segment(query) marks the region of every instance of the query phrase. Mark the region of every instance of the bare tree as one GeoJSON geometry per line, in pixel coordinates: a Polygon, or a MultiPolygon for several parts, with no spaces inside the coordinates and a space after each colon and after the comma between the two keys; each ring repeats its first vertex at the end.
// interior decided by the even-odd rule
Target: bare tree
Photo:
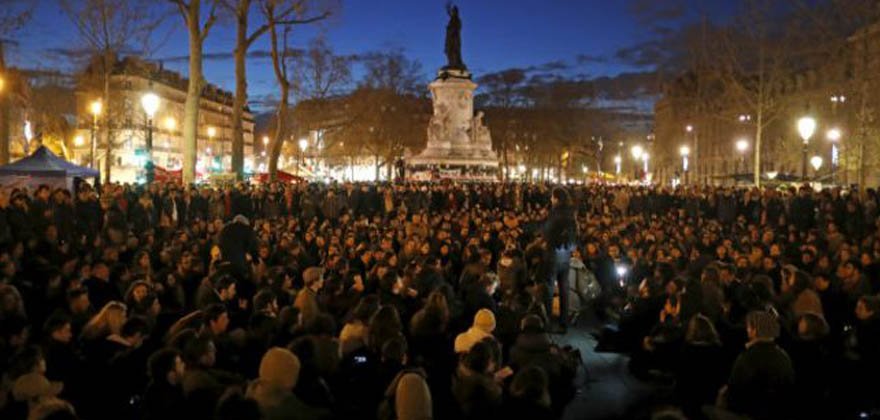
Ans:
{"type": "Polygon", "coordinates": [[[104,161],[104,180],[110,182],[114,150],[117,146],[116,134],[123,112],[121,107],[111,106],[111,75],[118,56],[122,52],[130,49],[147,48],[150,36],[162,21],[163,15],[155,10],[149,0],[60,0],[61,9],[74,24],[80,37],[87,47],[90,57],[90,74],[80,81],[87,89],[99,92],[104,106],[98,121],[101,132],[96,141],[103,144],[105,152],[104,161]]]}
{"type": "Polygon", "coordinates": [[[268,167],[269,175],[273,180],[277,173],[278,159],[284,143],[288,136],[289,128],[286,123],[288,117],[291,86],[290,62],[289,58],[294,56],[293,52],[288,46],[290,34],[294,26],[312,23],[325,19],[331,15],[330,3],[323,2],[315,3],[308,0],[262,0],[261,8],[270,34],[271,57],[273,68],[279,88],[280,97],[276,111],[276,126],[269,147],[269,163],[268,167]]]}
{"type": "MultiPolygon", "coordinates": [[[[30,20],[36,3],[28,0],[0,0],[0,75],[7,76],[7,72],[5,48],[8,43],[12,42],[10,38],[30,20]]],[[[11,103],[9,95],[0,93],[0,164],[9,163],[10,120],[10,111],[11,103]]],[[[6,80],[7,85],[11,85],[10,80],[6,80]]]]}
{"type": "MultiPolygon", "coordinates": [[[[233,108],[232,169],[238,179],[243,178],[244,160],[244,134],[242,122],[244,110],[247,103],[247,95],[246,60],[248,49],[261,37],[269,31],[269,23],[264,23],[250,31],[249,24],[251,10],[253,5],[262,0],[221,0],[225,8],[231,11],[235,21],[236,33],[236,42],[233,57],[235,65],[235,76],[236,84],[233,108]]],[[[297,3],[289,3],[284,10],[278,11],[279,5],[274,6],[276,10],[274,18],[278,24],[309,23],[305,21],[288,20],[297,12],[297,3]]],[[[313,21],[319,20],[324,17],[316,17],[313,21]]]]}
{"type": "Polygon", "coordinates": [[[203,76],[202,57],[204,42],[217,19],[217,0],[209,0],[210,7],[207,16],[203,22],[201,10],[201,0],[168,0],[176,5],[186,25],[189,41],[189,81],[185,109],[183,129],[183,164],[182,177],[184,183],[192,183],[195,179],[195,173],[197,150],[198,127],[201,95],[206,83],[203,76]]]}

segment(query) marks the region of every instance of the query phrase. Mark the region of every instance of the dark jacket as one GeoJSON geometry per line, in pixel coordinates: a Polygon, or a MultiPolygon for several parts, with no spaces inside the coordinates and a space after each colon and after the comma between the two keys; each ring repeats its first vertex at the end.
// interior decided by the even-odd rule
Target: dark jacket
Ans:
{"type": "Polygon", "coordinates": [[[791,361],[787,353],[774,343],[761,341],[752,344],[735,360],[728,383],[727,399],[728,407],[734,412],[751,416],[756,419],[786,418],[792,414],[787,411],[790,406],[794,383],[794,373],[791,361]]]}

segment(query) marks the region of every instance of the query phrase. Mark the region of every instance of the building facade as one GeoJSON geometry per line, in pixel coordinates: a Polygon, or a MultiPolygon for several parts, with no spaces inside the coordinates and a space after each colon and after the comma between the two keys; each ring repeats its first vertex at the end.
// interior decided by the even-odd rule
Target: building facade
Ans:
{"type": "MultiPolygon", "coordinates": [[[[102,91],[97,83],[82,82],[76,91],[77,129],[73,144],[73,158],[76,163],[89,165],[91,160],[91,146],[93,138],[97,145],[95,164],[103,173],[110,158],[110,179],[114,182],[137,182],[142,180],[144,166],[148,160],[147,135],[152,126],[152,160],[156,166],[169,170],[177,170],[182,167],[184,106],[186,101],[188,80],[177,73],[165,69],[160,65],[131,57],[115,61],[110,78],[110,104],[102,104],[95,119],[94,103],[100,100],[102,91]],[[142,98],[148,92],[159,96],[159,105],[151,123],[142,105],[142,98]]],[[[214,173],[231,172],[233,94],[210,84],[205,87],[201,98],[197,134],[197,175],[204,176],[214,173]]],[[[254,117],[246,108],[243,119],[245,171],[253,170],[254,117]]],[[[86,72],[84,80],[101,79],[96,71],[97,65],[92,65],[86,72]]]]}
{"type": "Polygon", "coordinates": [[[742,102],[730,101],[724,85],[708,70],[684,74],[665,84],[662,98],[655,103],[655,178],[662,183],[685,176],[680,149],[687,146],[689,154],[689,181],[717,185],[751,182],[755,160],[755,139],[760,118],[761,124],[760,166],[763,180],[778,177],[847,185],[859,183],[860,175],[864,171],[866,186],[875,186],[879,184],[880,142],[876,134],[864,133],[865,124],[859,119],[865,109],[880,111],[880,84],[877,76],[880,71],[880,25],[873,25],[857,32],[838,48],[828,52],[821,64],[784,75],[774,75],[773,95],[761,115],[756,115],[756,107],[743,107],[742,102]],[[797,121],[806,115],[817,120],[817,130],[805,144],[797,131],[797,121]],[[810,162],[817,157],[822,160],[816,168],[810,162]],[[736,147],[738,143],[746,144],[744,149],[736,147]],[[835,130],[840,136],[829,135],[835,130]]]}

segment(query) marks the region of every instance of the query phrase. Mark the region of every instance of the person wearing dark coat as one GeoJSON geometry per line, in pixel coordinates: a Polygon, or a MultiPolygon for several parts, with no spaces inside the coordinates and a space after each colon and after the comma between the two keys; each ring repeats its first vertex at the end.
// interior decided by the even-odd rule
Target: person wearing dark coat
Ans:
{"type": "Polygon", "coordinates": [[[551,408],[551,399],[548,390],[549,381],[546,373],[539,366],[529,366],[516,373],[509,387],[509,394],[503,403],[500,418],[507,420],[551,419],[556,417],[551,408]]]}
{"type": "Polygon", "coordinates": [[[518,371],[529,366],[539,366],[547,376],[549,391],[554,411],[560,413],[574,395],[573,377],[575,373],[564,367],[557,349],[553,345],[540,317],[536,315],[528,315],[521,321],[521,334],[517,337],[515,345],[511,348],[509,357],[511,366],[514,370],[518,371]]]}
{"type": "Polygon", "coordinates": [[[703,405],[714,403],[718,389],[722,386],[729,368],[717,331],[709,318],[699,314],[689,320],[684,340],[675,369],[675,388],[674,393],[677,401],[681,404],[685,414],[692,418],[700,418],[699,414],[703,405]]]}
{"type": "Polygon", "coordinates": [[[179,352],[175,349],[167,348],[158,351],[151,355],[147,364],[147,370],[149,377],[149,382],[146,388],[141,405],[141,410],[143,414],[143,420],[181,420],[185,418],[183,407],[185,403],[181,383],[185,369],[185,364],[179,352]]]}
{"type": "Polygon", "coordinates": [[[787,353],[774,342],[780,332],[780,327],[774,316],[765,311],[754,311],[747,315],[746,324],[749,341],[746,345],[746,350],[738,356],[732,368],[725,394],[727,409],[735,413],[748,416],[756,420],[767,419],[787,418],[791,416],[792,395],[794,388],[795,378],[792,363],[787,353]]]}
{"type": "Polygon", "coordinates": [[[544,302],[547,315],[552,315],[553,288],[559,288],[559,315],[558,324],[564,334],[568,320],[569,292],[569,266],[578,227],[571,201],[568,191],[562,188],[556,188],[552,191],[550,213],[543,229],[543,236],[545,243],[545,257],[542,263],[548,266],[542,272],[547,274],[546,287],[544,294],[544,302]]]}
{"type": "Polygon", "coordinates": [[[249,225],[249,220],[244,216],[240,214],[234,217],[232,222],[226,225],[220,233],[220,244],[221,255],[224,260],[230,263],[233,271],[239,280],[244,280],[249,278],[250,270],[246,255],[257,256],[258,241],[255,233],[249,225]]]}

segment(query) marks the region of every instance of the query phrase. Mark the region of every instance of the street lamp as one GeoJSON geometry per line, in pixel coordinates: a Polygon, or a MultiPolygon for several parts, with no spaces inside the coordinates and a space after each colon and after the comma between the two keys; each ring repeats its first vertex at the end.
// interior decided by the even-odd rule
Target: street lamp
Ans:
{"type": "Polygon", "coordinates": [[[302,138],[298,140],[298,145],[301,153],[300,154],[300,162],[298,166],[297,167],[297,175],[299,175],[300,168],[304,163],[304,156],[306,151],[308,147],[308,141],[306,138],[302,138]]]}
{"type": "Polygon", "coordinates": [[[803,141],[802,158],[802,182],[806,180],[807,162],[807,156],[809,140],[815,132],[817,125],[816,120],[808,115],[799,119],[797,123],[797,129],[799,134],[803,141]]]}
{"type": "Polygon", "coordinates": [[[103,105],[100,99],[95,101],[91,102],[89,106],[89,110],[93,117],[93,122],[91,130],[90,161],[90,167],[95,169],[96,165],[95,161],[97,153],[97,141],[96,137],[98,122],[98,118],[102,111],[103,105]]]}
{"type": "Polygon", "coordinates": [[[830,168],[831,173],[830,180],[831,184],[835,184],[837,161],[836,163],[836,159],[838,152],[838,147],[837,145],[842,136],[842,131],[838,128],[833,128],[828,130],[826,134],[826,138],[832,143],[831,151],[830,168]]]}
{"type": "Polygon", "coordinates": [[[810,160],[810,164],[814,169],[817,173],[822,166],[823,162],[823,158],[817,155],[813,156],[810,160]]]}
{"type": "Polygon", "coordinates": [[[745,152],[748,150],[749,144],[748,140],[744,139],[741,139],[735,142],[736,149],[740,154],[740,160],[743,167],[744,173],[746,168],[745,161],[745,152]]]}
{"type": "Polygon", "coordinates": [[[84,145],[84,140],[82,136],[80,135],[78,135],[74,137],[74,144],[76,147],[80,147],[84,145]]]}
{"type": "Polygon", "coordinates": [[[173,117],[168,116],[165,120],[164,125],[166,129],[170,132],[175,130],[176,128],[176,119],[173,117]]]}
{"type": "Polygon", "coordinates": [[[679,152],[682,159],[682,168],[683,172],[684,184],[687,184],[688,180],[687,179],[689,164],[689,160],[690,148],[687,146],[681,146],[679,152]]]}
{"type": "Polygon", "coordinates": [[[148,159],[148,163],[152,162],[153,134],[153,119],[159,107],[160,99],[155,93],[149,92],[142,96],[141,103],[143,109],[147,117],[147,122],[146,127],[147,131],[146,142],[146,146],[148,159]]]}
{"type": "MultiPolygon", "coordinates": [[[[630,150],[632,157],[637,162],[641,160],[644,150],[641,145],[633,145],[630,150]]],[[[634,178],[637,179],[639,178],[638,169],[638,165],[634,165],[634,178]]]]}

